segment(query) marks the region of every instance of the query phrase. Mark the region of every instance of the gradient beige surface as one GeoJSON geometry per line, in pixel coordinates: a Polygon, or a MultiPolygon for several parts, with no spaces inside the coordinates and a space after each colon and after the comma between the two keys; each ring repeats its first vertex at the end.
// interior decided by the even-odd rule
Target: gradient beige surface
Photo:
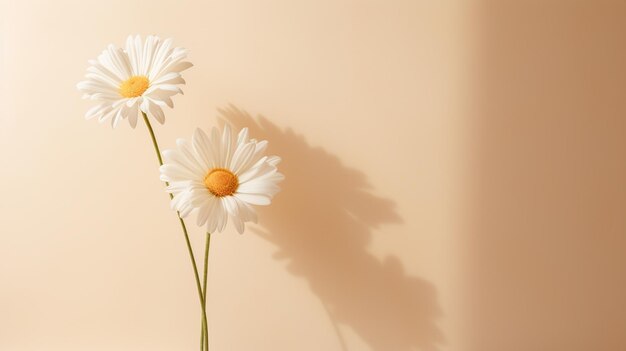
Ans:
{"type": "MultiPolygon", "coordinates": [[[[481,1],[218,1],[0,1],[0,146],[2,197],[0,204],[0,350],[193,350],[199,347],[200,316],[193,278],[181,232],[158,177],[157,164],[145,126],[112,128],[82,119],[89,105],[75,89],[88,64],[108,43],[121,45],[128,34],[159,34],[191,50],[185,95],[177,97],[164,125],[154,128],[163,147],[172,147],[177,137],[189,137],[194,128],[224,123],[250,127],[252,136],[270,140],[270,152],[283,156],[282,172],[288,177],[273,205],[260,211],[260,224],[241,236],[231,229],[214,237],[210,265],[209,314],[211,350],[395,351],[412,350],[623,350],[625,321],[625,171],[624,7],[615,2],[550,2],[550,6],[481,1]]],[[[202,231],[192,225],[195,247],[202,247],[202,231]]]]}
{"type": "Polygon", "coordinates": [[[466,297],[472,312],[466,332],[472,337],[471,350],[626,350],[626,344],[626,161],[626,3],[619,1],[592,1],[502,2],[488,1],[476,7],[475,65],[473,69],[472,157],[471,218],[463,251],[469,256],[462,275],[470,288],[466,297]]]}
{"type": "MultiPolygon", "coordinates": [[[[271,152],[284,156],[282,170],[288,179],[273,206],[261,211],[260,235],[250,231],[241,237],[233,230],[215,236],[212,249],[209,300],[211,343],[213,350],[400,350],[438,345],[444,340],[446,297],[456,290],[451,288],[455,257],[451,238],[453,222],[454,148],[459,64],[457,10],[446,5],[419,4],[411,1],[392,4],[348,2],[266,2],[64,1],[3,1],[2,180],[5,187],[0,218],[2,229],[0,245],[0,350],[190,350],[198,347],[200,318],[193,279],[183,239],[158,177],[156,160],[145,127],[115,129],[82,118],[89,105],[74,88],[85,72],[87,60],[96,56],[109,43],[121,44],[130,32],[174,37],[177,44],[188,48],[195,67],[186,73],[186,95],[175,98],[175,109],[167,113],[167,125],[155,129],[164,147],[173,146],[176,137],[189,137],[196,126],[209,128],[223,118],[251,127],[253,136],[271,139],[271,152]],[[251,121],[243,111],[265,119],[251,121]]],[[[202,231],[194,229],[195,245],[202,247],[202,231]]]]}

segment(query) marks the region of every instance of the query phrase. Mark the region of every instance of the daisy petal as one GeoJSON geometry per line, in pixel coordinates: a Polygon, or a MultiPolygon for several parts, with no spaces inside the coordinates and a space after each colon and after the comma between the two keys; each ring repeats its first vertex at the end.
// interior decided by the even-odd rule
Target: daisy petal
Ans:
{"type": "Polygon", "coordinates": [[[162,107],[166,106],[173,108],[172,96],[184,93],[179,86],[186,84],[180,72],[193,65],[184,61],[187,55],[187,50],[179,47],[172,47],[172,39],[163,40],[156,36],[149,35],[144,40],[138,35],[126,38],[124,49],[109,45],[99,54],[95,60],[90,60],[85,80],[77,84],[77,89],[83,92],[83,99],[100,101],[99,105],[92,107],[85,115],[88,119],[97,118],[99,122],[111,120],[112,126],[117,126],[121,120],[127,118],[133,129],[137,123],[137,108],[150,115],[162,125],[166,119],[162,107]],[[111,106],[121,101],[127,103],[127,107],[111,106]]]}
{"type": "Polygon", "coordinates": [[[255,194],[236,193],[234,196],[236,197],[240,200],[250,204],[259,205],[269,205],[271,202],[270,198],[266,196],[255,194]]]}
{"type": "MultiPolygon", "coordinates": [[[[227,125],[223,130],[212,129],[210,135],[199,129],[195,130],[191,140],[180,139],[176,141],[177,148],[163,151],[164,165],[160,167],[160,176],[163,181],[171,182],[166,191],[175,195],[170,205],[184,216],[196,213],[196,223],[200,226],[205,226],[208,232],[222,232],[230,220],[237,231],[243,233],[246,222],[257,222],[257,215],[253,205],[269,205],[273,196],[280,190],[278,184],[284,177],[278,171],[275,165],[279,159],[273,156],[269,157],[264,154],[267,145],[266,141],[259,142],[249,139],[247,130],[240,131],[235,139],[230,129],[227,125]]],[[[148,106],[151,110],[156,104],[150,102],[148,106]]]]}

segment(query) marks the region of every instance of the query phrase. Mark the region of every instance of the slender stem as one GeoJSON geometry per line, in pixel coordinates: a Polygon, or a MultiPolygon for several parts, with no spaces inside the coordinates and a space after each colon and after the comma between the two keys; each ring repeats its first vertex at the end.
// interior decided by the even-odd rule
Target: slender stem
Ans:
{"type": "Polygon", "coordinates": [[[205,337],[205,329],[207,329],[203,319],[202,318],[201,325],[201,338],[200,343],[201,347],[201,351],[207,351],[209,350],[205,350],[204,346],[205,342],[205,338],[208,341],[205,337]]]}
{"type": "Polygon", "coordinates": [[[211,233],[207,232],[206,235],[205,254],[204,259],[203,290],[203,296],[205,301],[206,301],[207,289],[207,284],[208,266],[208,262],[210,246],[211,237],[211,233]]]}
{"type": "MultiPolygon", "coordinates": [[[[150,134],[153,145],[156,152],[159,163],[162,167],[163,163],[163,162],[160,150],[153,129],[145,112],[141,111],[142,115],[147,127],[150,134]]],[[[171,195],[170,193],[170,197],[174,197],[171,195]]],[[[165,183],[169,185],[167,182],[165,183]]]]}
{"type": "MultiPolygon", "coordinates": [[[[203,282],[203,296],[205,303],[206,308],[207,294],[207,286],[208,264],[209,253],[210,247],[211,233],[207,232],[206,235],[206,240],[204,256],[203,282]]],[[[203,329],[201,335],[201,345],[204,345],[204,341],[206,337],[208,343],[208,326],[204,325],[204,319],[203,322],[203,329]]]]}
{"type": "MultiPolygon", "coordinates": [[[[204,296],[199,276],[199,274],[195,258],[185,223],[181,217],[179,212],[176,212],[183,231],[186,243],[193,269],[200,302],[202,311],[203,325],[203,332],[206,333],[207,327],[207,322],[205,302],[204,296]]],[[[162,157],[154,132],[146,114],[142,110],[142,115],[150,134],[155,151],[160,165],[163,165],[162,157]]],[[[205,338],[204,343],[204,350],[208,351],[208,338],[205,338]]],[[[169,193],[170,198],[173,198],[173,194],[169,193]]],[[[165,185],[169,185],[167,181],[165,185]]]]}

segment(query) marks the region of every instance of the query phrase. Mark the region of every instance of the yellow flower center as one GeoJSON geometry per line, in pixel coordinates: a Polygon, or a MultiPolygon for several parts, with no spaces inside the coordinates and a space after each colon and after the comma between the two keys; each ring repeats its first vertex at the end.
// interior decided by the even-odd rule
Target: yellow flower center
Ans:
{"type": "Polygon", "coordinates": [[[237,176],[228,170],[220,168],[217,168],[210,171],[204,179],[204,183],[207,189],[214,195],[218,197],[222,197],[227,196],[234,194],[237,189],[239,185],[237,176]]]}
{"type": "Polygon", "coordinates": [[[148,89],[149,85],[149,81],[147,77],[143,76],[132,76],[132,77],[121,83],[119,90],[120,95],[127,98],[131,98],[140,96],[148,89]]]}

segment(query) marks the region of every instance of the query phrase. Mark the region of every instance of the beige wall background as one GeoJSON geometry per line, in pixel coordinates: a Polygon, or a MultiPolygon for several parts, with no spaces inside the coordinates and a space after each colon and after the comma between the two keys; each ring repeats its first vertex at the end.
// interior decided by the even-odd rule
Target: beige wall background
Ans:
{"type": "MultiPolygon", "coordinates": [[[[463,9],[453,2],[262,1],[2,1],[2,93],[1,146],[3,197],[0,213],[0,350],[181,350],[198,348],[200,319],[193,277],[181,232],[158,177],[157,163],[145,126],[133,130],[125,125],[115,130],[82,118],[90,103],[81,99],[74,86],[84,75],[88,63],[109,43],[121,45],[129,33],[158,34],[190,49],[194,67],[185,74],[188,85],[156,132],[163,147],[173,147],[176,137],[189,137],[196,126],[208,128],[223,120],[250,127],[255,137],[270,139],[272,152],[284,157],[285,188],[272,207],[261,210],[259,227],[239,237],[233,229],[214,237],[211,258],[209,302],[212,350],[406,350],[417,347],[434,348],[453,339],[447,334],[452,325],[456,262],[454,231],[456,223],[460,107],[462,103],[463,9]]],[[[203,231],[193,228],[196,248],[202,248],[203,231]]]]}
{"type": "MultiPolygon", "coordinates": [[[[172,147],[177,137],[189,138],[194,128],[224,123],[250,127],[253,136],[270,140],[270,152],[283,156],[281,169],[287,178],[273,205],[260,211],[260,223],[240,237],[233,229],[214,236],[210,261],[209,318],[212,350],[481,350],[623,350],[625,346],[626,242],[625,89],[625,8],[620,2],[375,1],[78,1],[0,0],[0,182],[3,186],[0,204],[0,350],[185,350],[199,347],[200,318],[192,273],[181,233],[158,176],[157,164],[145,125],[133,130],[123,124],[115,130],[82,118],[89,105],[75,89],[88,64],[109,42],[121,46],[128,34],[157,34],[191,50],[185,95],[177,97],[164,125],[155,128],[162,147],[172,147]]],[[[192,225],[192,236],[199,255],[204,233],[192,225]]]]}
{"type": "Polygon", "coordinates": [[[621,1],[485,1],[475,7],[476,35],[472,73],[472,185],[468,187],[471,220],[464,235],[465,264],[462,275],[467,283],[465,296],[469,309],[466,332],[471,350],[626,350],[626,342],[626,170],[626,3],[621,1]]]}

